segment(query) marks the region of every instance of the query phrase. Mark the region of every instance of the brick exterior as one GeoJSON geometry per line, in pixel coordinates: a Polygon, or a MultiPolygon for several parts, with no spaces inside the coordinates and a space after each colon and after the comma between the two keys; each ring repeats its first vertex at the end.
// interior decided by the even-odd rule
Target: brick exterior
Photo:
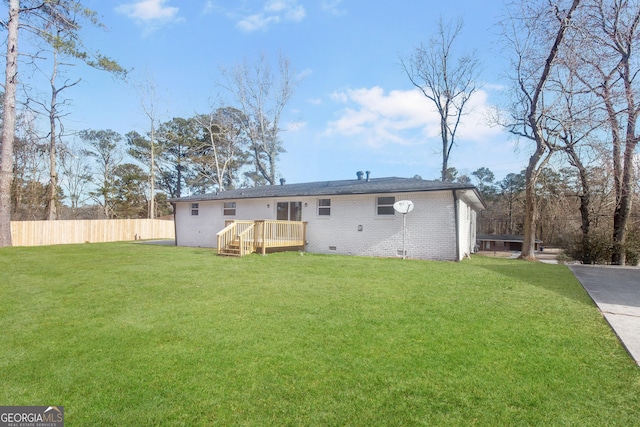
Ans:
{"type": "Polygon", "coordinates": [[[458,213],[460,240],[456,246],[455,212],[453,192],[448,190],[437,191],[391,194],[376,194],[290,197],[228,200],[236,202],[236,216],[223,216],[223,201],[176,202],[176,237],[178,246],[216,247],[216,233],[224,228],[225,220],[276,219],[276,203],[286,201],[302,203],[302,221],[307,221],[307,251],[315,253],[394,257],[402,257],[403,233],[403,214],[377,215],[377,197],[395,196],[395,200],[411,200],[416,208],[406,216],[406,254],[408,258],[443,260],[459,260],[471,252],[475,243],[475,213],[461,197],[458,201],[458,213]],[[318,202],[319,198],[331,200],[330,215],[318,215],[318,202]],[[198,215],[191,215],[192,203],[197,203],[198,215]]]}

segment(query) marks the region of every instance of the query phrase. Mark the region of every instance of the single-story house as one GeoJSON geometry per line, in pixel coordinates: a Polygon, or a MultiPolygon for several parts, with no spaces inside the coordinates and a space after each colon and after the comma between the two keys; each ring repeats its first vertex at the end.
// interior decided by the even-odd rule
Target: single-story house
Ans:
{"type": "MultiPolygon", "coordinates": [[[[423,180],[418,178],[371,178],[358,171],[357,179],[289,184],[282,180],[280,185],[238,189],[171,199],[174,208],[176,229],[176,246],[210,247],[222,250],[220,246],[232,244],[220,239],[221,232],[236,224],[256,223],[263,231],[266,227],[263,220],[283,222],[291,221],[304,223],[305,229],[297,244],[312,253],[359,255],[363,256],[400,257],[441,260],[459,260],[472,253],[476,245],[476,214],[486,206],[474,185],[423,180]],[[394,204],[402,200],[411,200],[414,210],[403,215],[394,209],[394,204]]],[[[230,232],[237,241],[245,228],[230,232]]],[[[269,239],[256,237],[263,232],[255,231],[255,241],[269,239]]]]}
{"type": "MultiPolygon", "coordinates": [[[[495,251],[499,252],[504,251],[522,251],[522,247],[524,239],[523,235],[499,234],[478,234],[477,239],[479,251],[495,251]]],[[[536,238],[535,243],[535,251],[540,250],[542,241],[536,238]]]]}

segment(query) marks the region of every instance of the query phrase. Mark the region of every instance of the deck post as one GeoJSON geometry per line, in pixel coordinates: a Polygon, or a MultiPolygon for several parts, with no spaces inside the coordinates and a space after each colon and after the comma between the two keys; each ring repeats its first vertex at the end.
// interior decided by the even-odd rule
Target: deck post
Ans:
{"type": "Polygon", "coordinates": [[[305,252],[306,252],[306,233],[307,221],[303,222],[303,229],[302,238],[303,236],[302,242],[303,240],[302,251],[305,252]]]}

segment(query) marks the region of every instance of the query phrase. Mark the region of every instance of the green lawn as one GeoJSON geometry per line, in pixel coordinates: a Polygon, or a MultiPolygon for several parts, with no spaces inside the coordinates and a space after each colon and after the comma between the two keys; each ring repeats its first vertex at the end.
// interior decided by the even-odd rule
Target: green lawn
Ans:
{"type": "Polygon", "coordinates": [[[212,250],[121,243],[0,249],[0,405],[64,405],[66,426],[328,425],[454,425],[512,426],[517,425],[637,425],[640,407],[640,370],[632,361],[577,281],[565,266],[480,257],[457,263],[285,253],[236,259],[216,257],[212,250]]]}

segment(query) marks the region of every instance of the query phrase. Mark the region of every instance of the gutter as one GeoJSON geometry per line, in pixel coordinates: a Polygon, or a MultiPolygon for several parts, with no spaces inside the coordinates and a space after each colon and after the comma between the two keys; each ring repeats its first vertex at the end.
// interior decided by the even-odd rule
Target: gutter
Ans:
{"type": "Polygon", "coordinates": [[[460,253],[460,228],[458,210],[459,212],[458,202],[459,200],[455,188],[452,192],[454,203],[454,210],[455,232],[455,258],[456,262],[461,260],[460,253]]]}

